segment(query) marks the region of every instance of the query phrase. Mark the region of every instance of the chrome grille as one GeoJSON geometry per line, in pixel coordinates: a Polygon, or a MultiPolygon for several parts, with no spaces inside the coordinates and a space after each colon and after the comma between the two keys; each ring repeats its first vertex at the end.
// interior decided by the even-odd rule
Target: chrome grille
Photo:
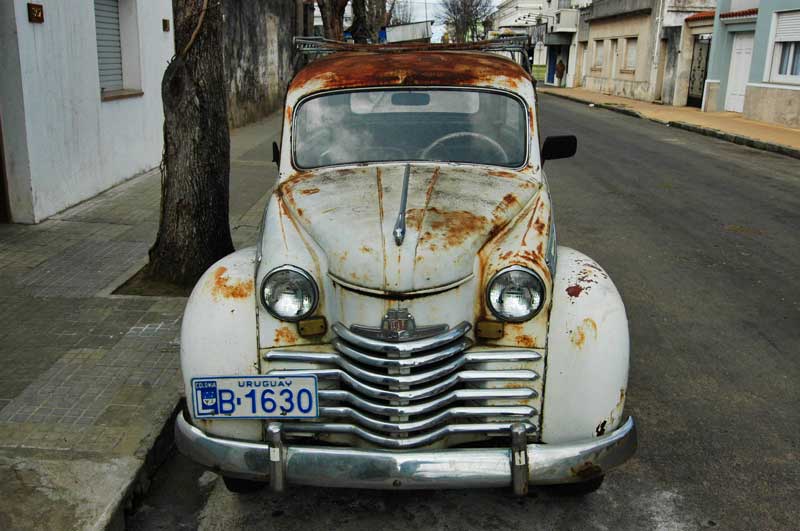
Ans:
{"type": "Polygon", "coordinates": [[[478,438],[510,433],[511,425],[521,421],[531,433],[536,431],[535,421],[538,415],[534,400],[538,396],[533,384],[540,375],[529,367],[542,358],[535,350],[513,349],[470,350],[472,343],[467,336],[471,326],[465,322],[433,336],[404,342],[389,342],[358,334],[338,322],[331,327],[337,336],[332,342],[333,352],[286,349],[278,349],[267,352],[264,359],[270,363],[269,375],[315,374],[325,384],[320,390],[320,419],[313,421],[293,421],[282,424],[286,433],[343,434],[357,437],[375,445],[390,448],[406,448],[428,445],[452,435],[470,434],[478,438]],[[292,369],[276,369],[276,365],[288,366],[292,369]]]}

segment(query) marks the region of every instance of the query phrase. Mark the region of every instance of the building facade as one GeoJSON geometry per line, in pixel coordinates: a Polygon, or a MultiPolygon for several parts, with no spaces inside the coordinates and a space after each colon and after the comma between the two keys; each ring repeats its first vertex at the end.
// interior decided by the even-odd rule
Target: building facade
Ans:
{"type": "Polygon", "coordinates": [[[796,0],[773,0],[762,2],[755,0],[720,0],[714,23],[713,36],[703,110],[741,112],[747,118],[800,128],[800,2],[796,0]]]}
{"type": "Polygon", "coordinates": [[[159,164],[163,146],[161,85],[164,69],[174,53],[171,3],[139,0],[107,0],[41,1],[37,4],[9,0],[0,2],[0,147],[4,174],[0,183],[0,199],[6,207],[7,221],[35,223],[159,164]]]}
{"type": "Polygon", "coordinates": [[[685,104],[693,46],[681,57],[684,38],[689,39],[685,21],[691,16],[714,8],[717,0],[596,0],[589,9],[582,10],[578,25],[588,24],[588,37],[585,31],[579,31],[577,55],[581,56],[581,77],[580,84],[593,91],[647,101],[656,101],[666,104],[685,104]]]}

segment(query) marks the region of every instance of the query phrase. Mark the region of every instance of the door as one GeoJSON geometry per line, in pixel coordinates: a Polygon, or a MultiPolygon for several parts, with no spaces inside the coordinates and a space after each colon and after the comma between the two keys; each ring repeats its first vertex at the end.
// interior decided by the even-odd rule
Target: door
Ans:
{"type": "Polygon", "coordinates": [[[10,216],[7,189],[6,171],[3,139],[2,130],[2,122],[0,122],[0,223],[6,223],[10,221],[10,216]]]}
{"type": "Polygon", "coordinates": [[[729,73],[727,83],[725,106],[725,111],[743,112],[744,100],[747,82],[751,63],[754,32],[742,32],[734,34],[729,73]]]}
{"type": "Polygon", "coordinates": [[[557,46],[548,46],[547,76],[546,81],[549,84],[555,84],[555,70],[557,59],[557,46]]]}
{"type": "Polygon", "coordinates": [[[663,86],[667,60],[667,45],[668,43],[666,39],[661,39],[659,42],[659,51],[658,58],[659,58],[656,82],[655,89],[653,95],[655,101],[661,101],[662,99],[663,86]]]}
{"type": "Polygon", "coordinates": [[[695,35],[692,59],[690,68],[687,106],[701,107],[707,71],[708,60],[711,38],[711,34],[695,35]]]}

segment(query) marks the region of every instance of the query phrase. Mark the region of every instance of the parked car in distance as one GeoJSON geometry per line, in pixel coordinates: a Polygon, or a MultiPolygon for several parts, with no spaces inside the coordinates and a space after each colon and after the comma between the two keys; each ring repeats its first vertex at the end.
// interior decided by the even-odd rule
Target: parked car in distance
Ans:
{"type": "Polygon", "coordinates": [[[482,47],[372,47],[337,45],[297,73],[287,90],[281,146],[273,146],[280,176],[265,211],[257,247],[237,251],[212,266],[199,281],[186,306],[181,339],[181,362],[187,406],[176,422],[177,445],[189,458],[221,474],[230,490],[242,492],[268,484],[278,492],[290,485],[398,489],[511,487],[520,496],[532,485],[555,485],[581,494],[598,488],[606,472],[631,458],[637,445],[634,421],[623,414],[629,367],[628,323],[622,299],[607,273],[590,257],[557,244],[552,204],[543,166],[547,160],[572,156],[576,149],[575,136],[540,138],[535,85],[523,67],[482,47]]]}

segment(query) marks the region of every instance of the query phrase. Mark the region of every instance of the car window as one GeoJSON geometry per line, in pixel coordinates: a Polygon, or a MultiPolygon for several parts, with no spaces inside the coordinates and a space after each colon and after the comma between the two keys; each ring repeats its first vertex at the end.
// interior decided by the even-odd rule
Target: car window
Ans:
{"type": "Polygon", "coordinates": [[[434,161],[485,164],[519,168],[525,162],[528,134],[525,107],[519,99],[503,93],[475,90],[437,89],[433,90],[375,90],[331,93],[307,99],[295,110],[292,135],[295,164],[301,168],[313,168],[341,164],[394,161],[434,161]]]}

